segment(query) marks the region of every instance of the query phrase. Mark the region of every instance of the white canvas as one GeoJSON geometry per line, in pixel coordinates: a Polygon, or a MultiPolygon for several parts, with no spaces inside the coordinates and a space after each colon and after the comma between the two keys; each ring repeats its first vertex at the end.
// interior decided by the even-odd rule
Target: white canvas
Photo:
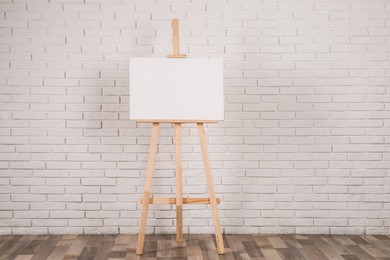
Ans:
{"type": "Polygon", "coordinates": [[[143,120],[224,120],[223,72],[223,63],[222,59],[210,59],[186,58],[182,59],[174,58],[130,58],[130,119],[143,120]]]}

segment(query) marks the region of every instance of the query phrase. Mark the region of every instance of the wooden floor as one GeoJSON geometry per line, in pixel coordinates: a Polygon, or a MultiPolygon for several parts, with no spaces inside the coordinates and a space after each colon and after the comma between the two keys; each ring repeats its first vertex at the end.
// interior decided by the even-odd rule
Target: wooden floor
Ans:
{"type": "Polygon", "coordinates": [[[225,252],[224,256],[217,256],[214,236],[208,235],[185,235],[183,243],[179,244],[175,243],[175,235],[146,235],[143,257],[136,257],[135,252],[137,235],[44,235],[35,236],[25,235],[23,236],[0,236],[0,259],[12,259],[23,260],[32,259],[36,260],[51,259],[184,259],[282,259],[290,260],[301,259],[318,260],[316,259],[347,260],[359,259],[366,260],[375,259],[390,260],[390,236],[359,236],[345,235],[341,236],[325,235],[280,235],[276,236],[250,235],[224,235],[225,252]]]}

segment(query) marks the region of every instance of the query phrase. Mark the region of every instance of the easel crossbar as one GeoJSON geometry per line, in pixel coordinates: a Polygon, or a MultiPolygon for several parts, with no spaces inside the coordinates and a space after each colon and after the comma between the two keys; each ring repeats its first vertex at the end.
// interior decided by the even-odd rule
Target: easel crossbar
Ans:
{"type": "MultiPolygon", "coordinates": [[[[183,204],[211,204],[211,202],[210,198],[183,198],[182,200],[183,204]]],[[[176,198],[149,198],[149,204],[176,204],[176,198]]],[[[144,199],[142,197],[139,201],[140,204],[143,204],[144,199]]],[[[216,203],[219,204],[220,204],[220,198],[216,198],[216,203]]]]}

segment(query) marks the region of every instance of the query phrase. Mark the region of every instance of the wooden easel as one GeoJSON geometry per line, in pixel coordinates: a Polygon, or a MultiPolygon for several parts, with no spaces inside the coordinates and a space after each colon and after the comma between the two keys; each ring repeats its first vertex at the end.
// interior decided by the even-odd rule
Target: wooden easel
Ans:
{"type": "MultiPolygon", "coordinates": [[[[176,240],[179,244],[183,239],[182,226],[183,228],[182,215],[182,204],[211,204],[214,225],[217,245],[217,250],[218,254],[223,254],[224,248],[217,206],[221,200],[215,196],[215,191],[212,176],[210,163],[207,149],[207,145],[204,128],[204,123],[216,123],[219,121],[203,120],[138,120],[137,123],[152,123],[152,129],[146,179],[143,198],[139,200],[142,206],[136,253],[136,254],[141,255],[143,251],[144,242],[149,204],[176,204],[176,240]],[[209,198],[182,198],[182,144],[181,125],[184,123],[195,123],[197,126],[206,178],[207,182],[209,198]],[[175,168],[176,176],[176,198],[150,198],[151,189],[151,185],[158,134],[160,123],[173,123],[175,130],[175,158],[176,164],[175,168]]],[[[167,55],[168,58],[187,58],[186,54],[180,54],[179,49],[179,24],[178,19],[172,19],[173,36],[172,40],[173,44],[173,55],[167,55]]]]}

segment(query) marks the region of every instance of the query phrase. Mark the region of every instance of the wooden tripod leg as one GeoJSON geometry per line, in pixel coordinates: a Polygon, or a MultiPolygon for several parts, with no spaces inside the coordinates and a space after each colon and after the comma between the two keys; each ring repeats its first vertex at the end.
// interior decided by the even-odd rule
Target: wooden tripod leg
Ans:
{"type": "Polygon", "coordinates": [[[149,206],[149,202],[151,186],[154,164],[155,155],[157,144],[159,125],[159,123],[153,123],[149,154],[147,169],[147,173],[145,183],[143,201],[143,205],[141,214],[140,225],[139,229],[137,245],[136,254],[140,255],[143,251],[144,242],[148,211],[149,206]]]}
{"type": "Polygon", "coordinates": [[[213,220],[214,223],[218,254],[224,254],[224,248],[221,230],[216,198],[212,176],[210,163],[208,155],[207,146],[203,123],[197,123],[198,132],[199,136],[202,154],[203,162],[205,170],[206,177],[211,206],[212,210],[213,220]]]}
{"type": "Polygon", "coordinates": [[[182,206],[183,202],[182,197],[182,150],[181,123],[175,123],[175,147],[176,175],[176,226],[177,224],[176,231],[176,241],[178,242],[182,242],[183,235],[182,234],[182,229],[183,225],[182,218],[182,206]]]}

